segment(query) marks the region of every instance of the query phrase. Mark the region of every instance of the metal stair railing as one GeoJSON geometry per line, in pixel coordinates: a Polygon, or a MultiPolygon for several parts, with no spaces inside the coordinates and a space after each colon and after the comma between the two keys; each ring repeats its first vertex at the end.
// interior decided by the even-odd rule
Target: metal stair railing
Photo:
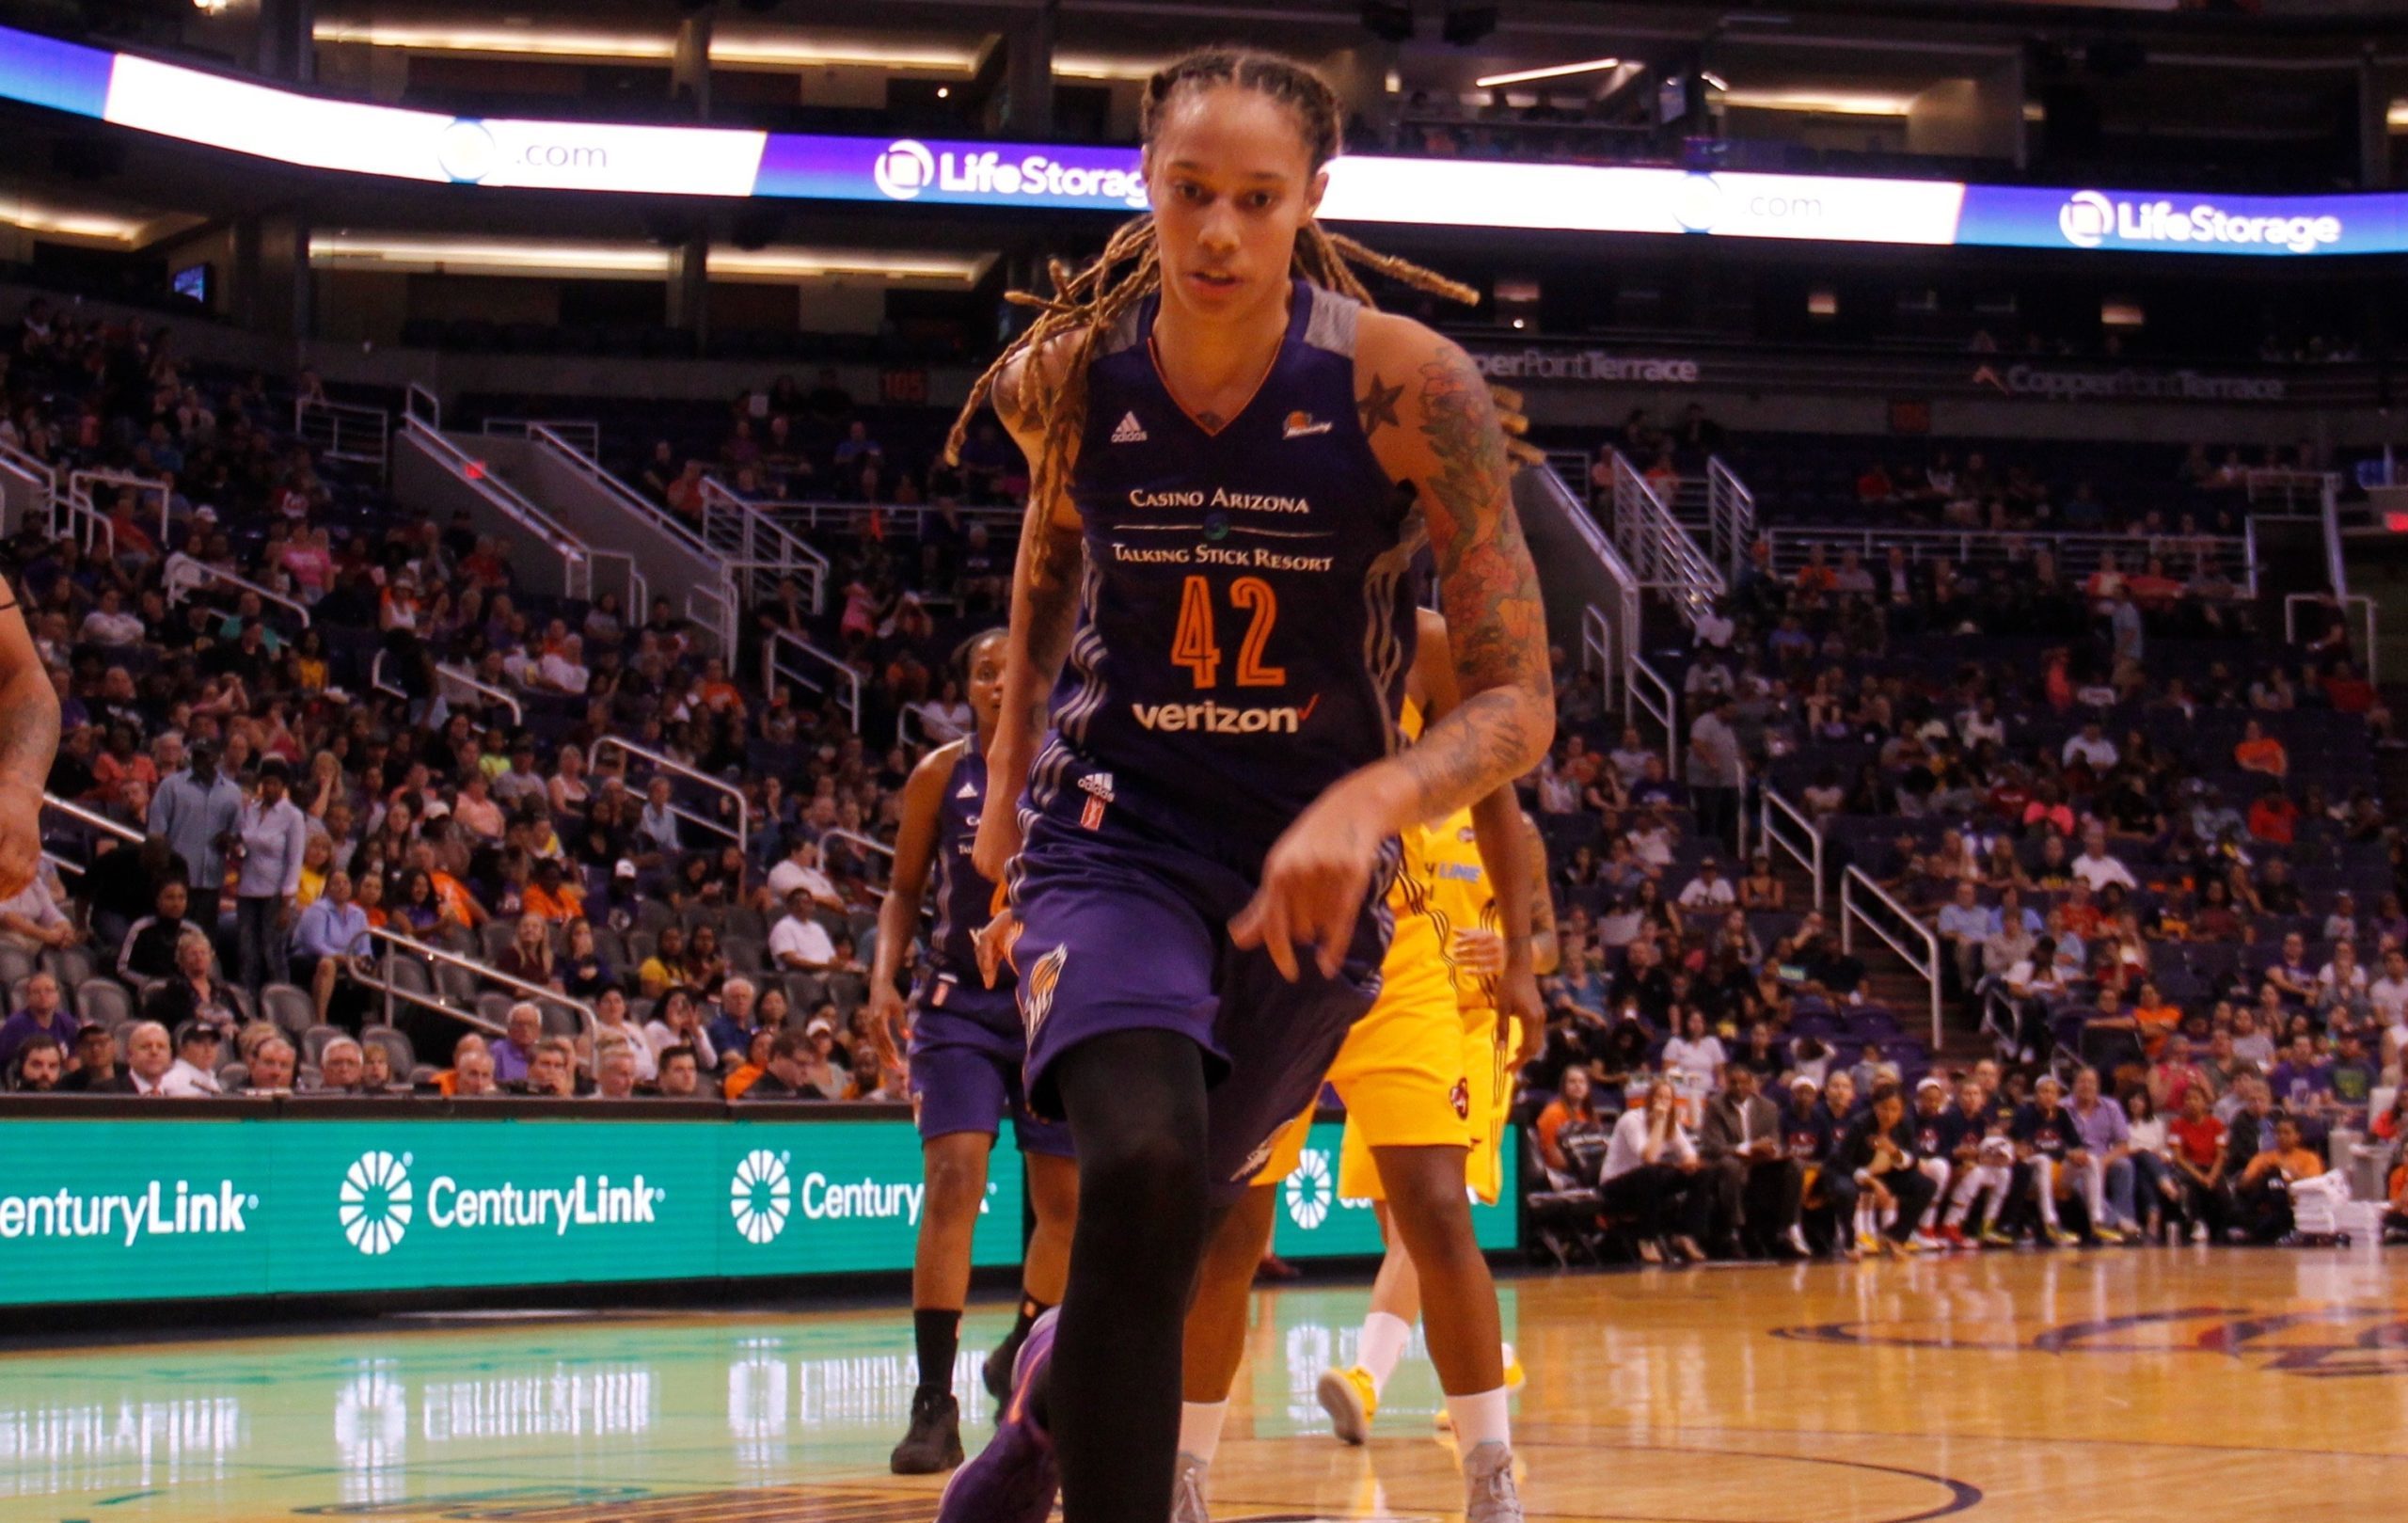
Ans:
{"type": "Polygon", "coordinates": [[[390,419],[385,409],[295,396],[293,432],[296,436],[324,457],[372,465],[383,469],[388,463],[390,419]]]}
{"type": "Polygon", "coordinates": [[[1669,510],[1652,484],[1617,451],[1612,456],[1614,522],[1613,537],[1625,561],[1638,572],[1641,587],[1663,592],[1691,626],[1718,603],[1728,586],[1724,575],[1669,510]]]}
{"type": "MultiPolygon", "coordinates": [[[[483,433],[516,433],[546,450],[601,492],[620,509],[684,543],[704,558],[720,560],[719,553],[693,525],[640,493],[598,462],[598,430],[594,423],[573,424],[519,420],[487,420],[483,433]],[[498,426],[506,422],[515,426],[507,429],[498,426]]],[[[723,563],[721,586],[689,585],[683,616],[715,632],[720,649],[733,663],[737,653],[741,597],[734,571],[723,563]]]]}
{"type": "Polygon", "coordinates": [[[862,706],[862,681],[859,672],[840,656],[785,630],[773,630],[763,642],[762,669],[765,687],[783,677],[821,697],[832,697],[844,706],[855,735],[860,733],[862,706]]]}
{"type": "Polygon", "coordinates": [[[756,600],[773,596],[780,582],[791,577],[801,586],[813,613],[823,611],[831,565],[827,557],[764,510],[763,506],[737,496],[714,477],[705,477],[703,484],[704,513],[701,536],[712,552],[726,562],[740,586],[749,583],[756,600]]]}
{"type": "Polygon", "coordinates": [[[1849,865],[1842,875],[1840,897],[1840,928],[1842,951],[1852,955],[1855,925],[1859,924],[1892,949],[1916,974],[1927,982],[1932,1051],[1937,1055],[1943,1043],[1941,960],[1944,954],[1938,933],[1858,866],[1849,865]],[[1874,917],[1865,901],[1886,912],[1897,924],[1896,931],[1874,917]],[[1912,947],[1905,938],[1909,935],[1915,940],[1912,947]]]}
{"type": "Polygon", "coordinates": [[[1737,579],[1755,535],[1756,505],[1752,493],[1719,456],[1708,458],[1705,475],[1711,549],[1731,579],[1737,579]]]}
{"type": "Polygon", "coordinates": [[[733,839],[740,850],[749,847],[749,803],[741,788],[664,754],[615,736],[605,736],[592,742],[587,754],[588,768],[598,772],[601,756],[606,749],[615,749],[627,755],[642,759],[659,771],[677,777],[735,801],[735,824],[732,828],[724,822],[698,814],[672,801],[670,808],[675,817],[733,839]]]}

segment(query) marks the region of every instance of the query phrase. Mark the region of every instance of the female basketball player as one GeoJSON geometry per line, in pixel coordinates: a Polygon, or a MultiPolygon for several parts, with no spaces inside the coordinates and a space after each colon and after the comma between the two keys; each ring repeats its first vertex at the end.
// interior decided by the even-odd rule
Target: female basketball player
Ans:
{"type": "Polygon", "coordinates": [[[30,634],[27,616],[13,586],[0,578],[0,711],[8,717],[0,730],[0,899],[23,893],[35,876],[41,849],[40,821],[43,788],[56,754],[60,732],[60,701],[30,634]]]}
{"type": "Polygon", "coordinates": [[[987,1385],[1000,1403],[1011,1363],[1036,1317],[1061,1299],[1077,1195],[1067,1129],[1029,1115],[1021,1089],[1025,1045],[1009,982],[986,986],[971,941],[994,912],[995,885],[971,865],[972,843],[988,798],[987,758],[1001,704],[1006,633],[998,628],[972,638],[957,657],[974,718],[974,734],[933,750],[913,771],[903,791],[893,876],[881,912],[871,978],[872,1031],[889,1060],[905,1013],[895,976],[917,934],[931,865],[937,880],[937,920],[925,972],[913,992],[909,1039],[910,1093],[923,1141],[926,1189],[913,1267],[913,1316],[919,1376],[908,1434],[890,1457],[895,1474],[932,1473],[958,1466],[962,1458],[953,1371],[971,1266],[973,1233],[986,1198],[990,1149],[1006,1112],[1024,1160],[1038,1224],[1027,1246],[1019,1322],[987,1363],[987,1385]]]}
{"type": "MultiPolygon", "coordinates": [[[[1544,616],[1530,558],[1511,511],[1507,443],[1483,382],[1461,349],[1411,322],[1370,311],[1346,258],[1459,297],[1468,293],[1335,238],[1313,223],[1341,121],[1334,92],[1307,69],[1264,54],[1208,51],[1178,61],[1149,81],[1141,116],[1150,214],[1125,227],[997,364],[990,394],[1033,463],[1031,500],[1019,550],[1002,721],[989,764],[997,780],[1029,779],[1022,811],[985,810],[974,858],[990,874],[1009,866],[1032,1104],[1068,1117],[1078,1152],[1081,1206],[1059,1327],[1042,1321],[1021,1354],[1019,1385],[994,1441],[950,1483],[939,1516],[963,1523],[1042,1523],[1059,1479],[1066,1523],[1124,1523],[1168,1515],[1180,1411],[1180,1328],[1212,1205],[1240,1196],[1372,997],[1387,932],[1379,897],[1402,828],[1461,808],[1536,764],[1553,734],[1544,616]],[[1425,545],[1434,554],[1465,701],[1408,753],[1397,750],[1394,720],[1414,645],[1409,568],[1425,545]]],[[[1484,1520],[1519,1517],[1502,1434],[1459,1433],[1484,1520]]]]}

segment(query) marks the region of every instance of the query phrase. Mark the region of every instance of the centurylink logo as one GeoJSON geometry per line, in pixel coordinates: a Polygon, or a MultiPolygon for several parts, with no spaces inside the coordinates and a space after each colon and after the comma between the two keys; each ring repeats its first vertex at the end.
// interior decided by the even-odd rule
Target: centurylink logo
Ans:
{"type": "Polygon", "coordinates": [[[575,1228],[653,1225],[668,1192],[637,1174],[627,1182],[614,1182],[609,1175],[576,1175],[563,1184],[527,1186],[512,1181],[497,1184],[465,1184],[449,1174],[436,1174],[420,1191],[412,1177],[413,1155],[371,1149],[346,1169],[338,1195],[338,1219],[349,1243],[365,1256],[390,1253],[414,1223],[428,1230],[541,1230],[564,1238],[575,1228]]]}
{"type": "Polygon", "coordinates": [[[372,1257],[388,1253],[402,1239],[414,1215],[413,1188],[407,1170],[407,1155],[398,1156],[379,1149],[363,1153],[346,1169],[339,1193],[339,1219],[349,1244],[362,1254],[372,1257]]]}
{"type": "Polygon", "coordinates": [[[758,1148],[747,1153],[737,1164],[731,1183],[731,1211],[737,1229],[748,1243],[759,1245],[774,1241],[784,1230],[791,1211],[791,1188],[786,1168],[787,1155],[758,1148]]]}
{"type": "Polygon", "coordinates": [[[1333,1206],[1335,1193],[1326,1154],[1320,1150],[1307,1149],[1301,1154],[1298,1166],[1286,1180],[1284,1189],[1285,1205],[1291,1218],[1299,1228],[1307,1230],[1318,1229],[1326,1219],[1333,1206]]]}

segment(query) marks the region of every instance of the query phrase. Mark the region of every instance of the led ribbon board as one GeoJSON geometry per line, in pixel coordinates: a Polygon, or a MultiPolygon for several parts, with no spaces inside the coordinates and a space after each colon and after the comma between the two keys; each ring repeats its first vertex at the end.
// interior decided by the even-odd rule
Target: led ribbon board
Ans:
{"type": "MultiPolygon", "coordinates": [[[[642,194],[750,197],[1127,213],[1146,204],[1135,149],[791,135],[728,129],[469,118],[332,99],[0,27],[0,97],[180,140],[304,167],[463,185],[642,194]]],[[[1766,238],[1837,243],[2295,257],[2408,252],[2408,195],[2233,197],[1966,184],[1962,182],[1349,155],[1334,163],[1322,214],[1334,221],[1519,230],[1766,238]]]]}

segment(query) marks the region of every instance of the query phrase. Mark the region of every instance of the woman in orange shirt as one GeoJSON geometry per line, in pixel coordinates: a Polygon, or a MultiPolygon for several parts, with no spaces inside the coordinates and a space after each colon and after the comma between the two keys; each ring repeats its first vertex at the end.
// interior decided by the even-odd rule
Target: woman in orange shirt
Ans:
{"type": "Polygon", "coordinates": [[[2278,778],[2286,777],[2288,770],[2288,756],[2286,749],[2280,740],[2266,735],[2259,722],[2253,719],[2246,722],[2242,738],[2234,750],[2235,762],[2241,769],[2278,778]]]}
{"type": "Polygon", "coordinates": [[[2178,1007],[2164,999],[2154,980],[2144,980],[2141,985],[2133,1014],[2140,1026],[2141,1039],[2147,1057],[2153,1062],[2160,1057],[2167,1037],[2179,1027],[2183,1013],[2178,1007]]]}

